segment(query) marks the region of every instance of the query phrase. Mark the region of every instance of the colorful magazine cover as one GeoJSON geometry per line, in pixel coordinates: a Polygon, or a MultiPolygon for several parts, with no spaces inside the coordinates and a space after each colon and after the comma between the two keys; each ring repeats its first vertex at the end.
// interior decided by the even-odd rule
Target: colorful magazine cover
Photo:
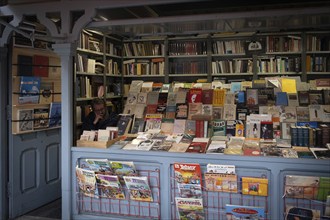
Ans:
{"type": "Polygon", "coordinates": [[[288,197],[295,198],[312,199],[316,199],[318,194],[318,190],[319,186],[320,178],[315,176],[304,176],[290,175],[286,175],[285,182],[285,196],[288,197]]]}
{"type": "Polygon", "coordinates": [[[52,127],[61,126],[61,103],[59,102],[53,102],[50,104],[49,121],[49,127],[52,127]]]}
{"type": "Polygon", "coordinates": [[[94,197],[97,198],[98,196],[98,194],[96,186],[96,181],[95,172],[90,170],[87,170],[76,167],[76,173],[77,181],[80,191],[81,192],[85,195],[90,197],[94,197]]]}
{"type": "Polygon", "coordinates": [[[180,197],[185,198],[202,198],[202,190],[201,185],[197,184],[184,184],[178,183],[178,188],[180,197]]]}
{"type": "Polygon", "coordinates": [[[28,76],[21,76],[20,81],[20,88],[18,100],[19,104],[38,104],[39,102],[40,85],[41,81],[40,77],[28,76]]]}
{"type": "Polygon", "coordinates": [[[205,182],[205,187],[207,191],[227,192],[236,193],[238,192],[237,175],[235,174],[230,174],[210,173],[206,173],[204,174],[205,182]]]}
{"type": "Polygon", "coordinates": [[[194,163],[174,163],[175,178],[177,182],[177,183],[190,184],[197,184],[201,185],[202,183],[202,177],[200,164],[194,163]]]}
{"type": "Polygon", "coordinates": [[[147,202],[151,202],[153,201],[152,192],[149,185],[148,180],[148,178],[144,176],[124,176],[125,185],[129,191],[131,201],[132,200],[143,201],[147,202]]]}
{"type": "Polygon", "coordinates": [[[194,219],[195,220],[203,220],[205,219],[205,215],[203,205],[203,200],[200,198],[182,198],[176,197],[175,199],[176,203],[176,207],[178,215],[180,220],[194,219]]]}
{"type": "Polygon", "coordinates": [[[285,220],[297,220],[295,219],[301,220],[299,219],[319,220],[320,218],[320,210],[311,209],[299,207],[291,206],[286,206],[286,213],[285,220]]]}
{"type": "Polygon", "coordinates": [[[264,207],[246,206],[240,205],[236,205],[226,204],[226,214],[227,220],[248,219],[258,220],[262,220],[265,219],[266,215],[265,214],[265,209],[264,207]]]}
{"type": "Polygon", "coordinates": [[[242,194],[252,195],[259,196],[267,196],[268,194],[268,179],[256,177],[242,177],[242,194]]]}
{"type": "Polygon", "coordinates": [[[125,195],[119,180],[118,176],[112,175],[96,174],[96,179],[100,197],[103,197],[113,199],[125,199],[125,195]]]}

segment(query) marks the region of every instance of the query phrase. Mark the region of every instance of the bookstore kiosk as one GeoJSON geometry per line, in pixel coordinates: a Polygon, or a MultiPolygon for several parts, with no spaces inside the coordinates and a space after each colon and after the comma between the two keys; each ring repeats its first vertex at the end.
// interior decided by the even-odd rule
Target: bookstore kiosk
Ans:
{"type": "MultiPolygon", "coordinates": [[[[90,22],[91,14],[76,18],[72,34],[66,24],[60,32],[62,36],[66,36],[67,41],[62,40],[52,46],[61,59],[61,92],[62,112],[66,112],[62,117],[61,137],[62,183],[62,219],[105,219],[109,218],[120,219],[180,219],[177,210],[178,202],[177,197],[181,192],[177,182],[174,167],[174,163],[199,163],[202,175],[201,183],[205,183],[205,174],[209,163],[235,166],[237,178],[237,192],[212,191],[202,190],[204,219],[226,219],[229,212],[226,205],[234,205],[243,210],[246,206],[263,209],[260,219],[284,219],[289,206],[290,214],[306,213],[311,210],[319,210],[319,214],[322,218],[326,216],[327,206],[324,197],[320,200],[306,197],[287,197],[286,181],[287,176],[306,176],[329,177],[330,160],[313,159],[205,154],[187,154],[189,153],[125,151],[120,144],[114,144],[109,148],[101,149],[76,146],[79,126],[76,119],[77,107],[82,107],[100,92],[97,88],[111,84],[122,91],[106,90],[105,98],[116,106],[121,113],[124,109],[124,85],[140,79],[147,81],[166,83],[177,81],[195,81],[202,78],[209,83],[216,80],[233,79],[257,80],[266,76],[300,76],[303,82],[319,78],[329,78],[329,67],[320,62],[329,59],[329,48],[323,51],[307,46],[309,39],[327,37],[330,31],[323,29],[299,30],[298,26],[305,27],[302,23],[296,22],[291,10],[272,11],[274,17],[282,17],[281,22],[276,23],[267,14],[260,12],[256,13],[252,12],[227,14],[219,22],[219,15],[183,16],[181,21],[189,24],[181,26],[172,21],[181,17],[153,19],[156,24],[167,23],[160,27],[161,32],[172,31],[159,37],[132,38],[122,39],[102,33],[102,29],[112,29],[114,34],[124,30],[134,31],[151,30],[149,34],[156,33],[154,29],[142,28],[146,21],[127,21],[126,27],[124,21],[114,21],[109,28],[104,21],[91,23],[81,32],[93,37],[89,48],[71,43],[66,43],[80,38],[78,31],[90,22]],[[132,161],[140,177],[146,177],[149,182],[149,201],[131,199],[131,189],[124,188],[125,199],[98,197],[84,194],[76,174],[76,166],[85,160],[90,158],[113,161],[132,161]],[[267,194],[244,194],[243,178],[261,178],[260,186],[267,186],[267,194]],[[130,46],[142,47],[151,43],[152,47],[158,47],[157,53],[130,54],[130,46]],[[241,31],[229,37],[226,32],[234,30],[227,28],[242,18],[241,13],[249,26],[236,26],[241,31]],[[237,45],[247,41],[251,43],[236,48],[249,49],[255,52],[243,53],[230,44],[237,45]],[[239,35],[255,29],[262,24],[264,28],[262,32],[239,35]],[[286,48],[278,48],[269,42],[285,42],[286,48]],[[73,85],[77,82],[89,87],[78,91],[73,85]],[[276,32],[284,25],[293,28],[285,32],[276,32]],[[201,27],[201,33],[191,33],[197,26],[201,27]],[[126,47],[127,52],[119,54],[118,49],[126,47]],[[222,44],[230,48],[224,51],[220,50],[222,44]],[[216,32],[206,33],[205,27],[216,32]],[[176,35],[172,33],[177,29],[182,31],[176,35]],[[86,61],[90,68],[83,68],[86,61]]],[[[317,25],[321,17],[313,18],[319,14],[328,18],[329,6],[313,8],[308,11],[293,10],[300,15],[314,17],[306,22],[308,28],[317,25]]],[[[256,185],[252,183],[251,191],[256,192],[256,185]]],[[[118,5],[108,6],[114,11],[118,5]]],[[[51,24],[53,33],[57,36],[55,29],[51,24]]],[[[83,190],[92,190],[89,186],[83,190]]],[[[328,29],[330,22],[325,22],[328,29]]],[[[194,212],[189,216],[194,219],[194,212]]]]}

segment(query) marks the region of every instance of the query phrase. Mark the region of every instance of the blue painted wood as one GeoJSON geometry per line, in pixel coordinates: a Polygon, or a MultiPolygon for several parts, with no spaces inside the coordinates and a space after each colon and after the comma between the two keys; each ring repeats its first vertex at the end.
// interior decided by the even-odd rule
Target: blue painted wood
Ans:
{"type": "MultiPolygon", "coordinates": [[[[134,161],[138,166],[142,163],[150,167],[150,169],[159,168],[161,180],[160,185],[160,195],[161,201],[160,205],[161,215],[161,219],[170,219],[177,218],[174,204],[173,203],[173,170],[172,166],[174,162],[200,163],[205,173],[205,166],[209,163],[235,165],[239,177],[246,176],[265,177],[269,179],[269,196],[265,199],[261,199],[261,203],[267,204],[268,212],[267,219],[283,219],[284,208],[285,206],[283,198],[284,178],[286,174],[328,176],[330,176],[330,160],[302,159],[266,157],[259,157],[207,154],[191,154],[185,153],[155,152],[125,151],[121,150],[119,145],[115,145],[107,149],[85,148],[75,147],[71,147],[72,155],[71,173],[73,173],[78,160],[82,158],[106,158],[112,160],[134,161]]],[[[72,205],[72,209],[70,214],[73,219],[102,219],[111,217],[121,219],[125,218],[125,216],[110,215],[97,213],[93,214],[89,213],[80,213],[77,201],[76,186],[76,179],[74,174],[71,180],[72,193],[71,191],[72,205]]],[[[207,211],[210,219],[219,218],[221,220],[224,215],[223,210],[218,211],[209,209],[207,211]]],[[[250,196],[233,195],[225,195],[242,202],[242,200],[251,200],[250,196]]],[[[256,201],[261,198],[251,198],[256,201]]],[[[205,193],[206,198],[211,196],[205,193]]]]}

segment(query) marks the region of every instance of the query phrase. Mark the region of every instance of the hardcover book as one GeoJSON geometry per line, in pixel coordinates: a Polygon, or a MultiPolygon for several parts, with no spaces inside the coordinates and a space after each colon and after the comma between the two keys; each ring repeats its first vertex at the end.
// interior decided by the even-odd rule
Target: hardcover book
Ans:
{"type": "Polygon", "coordinates": [[[31,56],[22,55],[18,55],[17,58],[18,66],[17,75],[20,76],[33,76],[33,57],[31,56]]]}
{"type": "Polygon", "coordinates": [[[48,77],[49,73],[49,57],[45,56],[38,55],[34,55],[33,58],[33,75],[35,76],[44,77],[48,77]]]}
{"type": "Polygon", "coordinates": [[[202,89],[200,88],[193,88],[189,89],[187,96],[187,99],[188,103],[202,103],[202,89]]]}
{"type": "Polygon", "coordinates": [[[242,182],[242,194],[260,196],[267,196],[268,194],[268,179],[256,177],[243,177],[241,178],[242,182]]]}

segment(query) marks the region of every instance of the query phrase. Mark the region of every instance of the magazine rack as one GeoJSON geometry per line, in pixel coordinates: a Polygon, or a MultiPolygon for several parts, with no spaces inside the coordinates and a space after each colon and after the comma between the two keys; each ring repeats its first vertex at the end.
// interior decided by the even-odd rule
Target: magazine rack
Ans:
{"type": "Polygon", "coordinates": [[[294,217],[298,217],[302,219],[328,219],[330,214],[330,213],[326,213],[326,208],[330,206],[330,204],[327,204],[327,195],[330,196],[330,186],[328,181],[323,185],[320,180],[316,180],[316,185],[312,184],[310,185],[306,183],[303,179],[305,177],[317,178],[321,177],[325,177],[329,178],[329,173],[310,173],[308,174],[299,172],[301,173],[284,172],[282,177],[283,179],[283,219],[288,219],[286,220],[294,219],[294,217]],[[301,178],[302,182],[296,180],[294,184],[286,184],[286,175],[294,175],[301,178]],[[324,194],[317,193],[322,190],[324,194]],[[300,184],[305,186],[299,186],[300,184]]]}
{"type": "Polygon", "coordinates": [[[293,159],[274,157],[260,157],[229,155],[187,153],[175,153],[167,152],[122,150],[120,145],[114,145],[106,149],[89,148],[85,147],[71,147],[71,155],[72,191],[70,191],[70,195],[72,207],[69,214],[72,219],[84,219],[125,218],[134,217],[134,219],[178,219],[175,202],[175,197],[179,195],[177,184],[174,178],[173,164],[177,162],[186,163],[200,163],[202,174],[205,175],[207,163],[216,164],[235,165],[238,182],[238,193],[216,192],[210,192],[203,189],[203,206],[207,219],[226,219],[225,204],[256,206],[260,206],[264,207],[266,219],[283,219],[285,211],[284,207],[285,203],[292,202],[283,198],[284,180],[285,175],[315,175],[329,177],[330,175],[328,168],[330,165],[330,160],[302,159],[293,159]],[[150,185],[153,191],[154,202],[150,203],[132,201],[128,200],[121,201],[104,199],[99,199],[84,197],[78,193],[76,176],[74,174],[77,161],[86,158],[96,158],[112,160],[133,161],[140,175],[147,176],[150,174],[150,185]],[[268,179],[268,196],[247,195],[242,194],[241,183],[241,177],[259,177],[268,179]],[[160,183],[151,183],[157,178],[160,183]],[[116,208],[110,209],[111,207],[117,205],[116,208]],[[145,207],[150,210],[148,213],[145,207]],[[145,174],[140,172],[145,170],[145,174]]]}
{"type": "Polygon", "coordinates": [[[79,189],[78,184],[76,184],[76,207],[79,214],[116,216],[121,217],[125,216],[128,217],[132,217],[142,219],[160,219],[160,171],[158,168],[150,167],[134,162],[137,170],[138,176],[144,176],[148,178],[150,188],[152,192],[153,202],[136,201],[129,198],[129,191],[126,186],[122,186],[125,194],[125,199],[98,198],[85,196],[79,189]]]}
{"type": "MultiPolygon", "coordinates": [[[[206,171],[206,167],[204,165],[202,168],[203,183],[202,185],[203,199],[203,203],[205,215],[205,219],[227,219],[226,214],[225,208],[226,204],[236,205],[240,205],[258,207],[263,207],[265,211],[266,219],[270,219],[270,200],[271,195],[266,196],[248,195],[242,195],[242,184],[241,177],[245,177],[249,176],[254,177],[259,177],[264,178],[269,180],[268,185],[271,185],[270,181],[271,175],[269,170],[263,169],[254,170],[241,168],[236,168],[237,180],[237,186],[238,192],[236,193],[223,192],[207,191],[205,188],[205,180],[204,175],[206,171]]],[[[175,202],[175,197],[180,197],[178,190],[177,183],[175,179],[174,170],[172,170],[171,175],[171,219],[179,220],[179,217],[177,213],[177,208],[175,202]]]]}

